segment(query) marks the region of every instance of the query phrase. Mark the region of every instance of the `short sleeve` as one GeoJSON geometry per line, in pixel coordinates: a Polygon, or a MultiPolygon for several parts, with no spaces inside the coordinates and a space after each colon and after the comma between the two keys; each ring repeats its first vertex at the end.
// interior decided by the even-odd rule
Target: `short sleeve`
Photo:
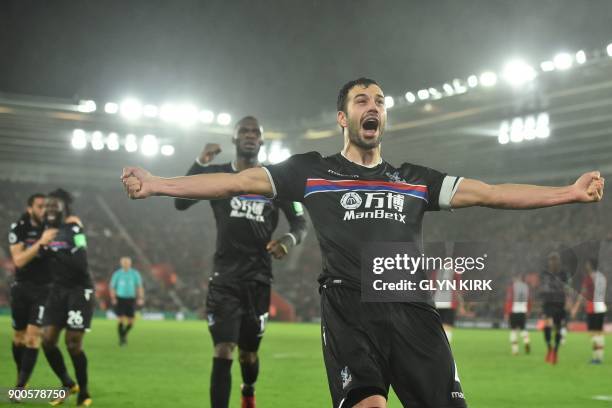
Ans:
{"type": "Polygon", "coordinates": [[[313,166],[321,157],[319,153],[313,152],[308,153],[293,155],[285,161],[272,165],[268,165],[264,167],[270,179],[273,189],[274,198],[284,201],[302,202],[304,199],[304,193],[306,182],[308,175],[312,170],[313,166]]]}
{"type": "Polygon", "coordinates": [[[25,242],[25,236],[24,229],[20,223],[13,223],[9,231],[8,236],[8,241],[9,245],[16,245],[16,244],[25,242]]]}
{"type": "Polygon", "coordinates": [[[431,168],[420,166],[414,166],[414,170],[418,179],[426,184],[427,190],[427,202],[426,211],[451,210],[451,202],[453,197],[457,190],[460,183],[463,179],[462,177],[451,176],[447,174],[431,168]]]}
{"type": "Polygon", "coordinates": [[[135,269],[136,282],[137,286],[142,286],[142,279],[140,273],[136,270],[135,269]]]}
{"type": "Polygon", "coordinates": [[[117,280],[118,276],[117,277],[117,272],[115,271],[112,276],[111,278],[110,287],[113,289],[115,289],[117,284],[117,280]]]}

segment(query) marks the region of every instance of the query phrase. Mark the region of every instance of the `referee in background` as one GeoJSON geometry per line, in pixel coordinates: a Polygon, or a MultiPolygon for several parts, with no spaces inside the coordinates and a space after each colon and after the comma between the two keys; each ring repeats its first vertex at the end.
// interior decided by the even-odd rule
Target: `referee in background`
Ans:
{"type": "Polygon", "coordinates": [[[135,305],[142,306],[144,303],[144,289],[140,273],[132,267],[132,260],[128,257],[121,257],[120,262],[121,268],[115,271],[112,276],[110,284],[110,291],[111,301],[119,320],[118,328],[119,340],[119,345],[123,346],[127,344],[127,335],[133,326],[135,310],[135,305]]]}

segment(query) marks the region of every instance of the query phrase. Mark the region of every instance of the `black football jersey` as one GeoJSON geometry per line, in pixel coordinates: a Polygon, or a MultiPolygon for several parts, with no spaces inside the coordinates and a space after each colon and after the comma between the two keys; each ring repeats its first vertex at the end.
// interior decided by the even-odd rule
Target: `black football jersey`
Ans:
{"type": "Polygon", "coordinates": [[[460,179],[423,166],[406,163],[397,168],[384,161],[373,167],[365,167],[352,162],[339,153],[328,157],[322,157],[317,151],[293,156],[284,162],[266,167],[273,185],[275,197],[282,200],[301,201],[307,208],[318,238],[322,254],[323,268],[319,279],[321,283],[329,279],[340,280],[349,287],[360,288],[361,257],[363,246],[373,242],[411,242],[422,248],[422,221],[425,212],[450,208],[450,201],[460,179]]]}
{"type": "MultiPolygon", "coordinates": [[[[43,226],[35,226],[30,222],[30,218],[28,214],[24,214],[18,221],[12,224],[8,237],[9,245],[23,244],[25,249],[29,248],[39,240],[43,231],[43,226]]],[[[22,267],[16,269],[16,282],[27,282],[37,284],[48,284],[51,280],[51,276],[48,271],[44,269],[44,265],[40,255],[38,254],[28,263],[22,267]]]]}
{"type": "Polygon", "coordinates": [[[44,250],[43,255],[46,267],[51,273],[53,284],[68,288],[77,287],[93,287],[93,281],[88,269],[86,249],[87,247],[87,241],[82,226],[76,223],[64,223],[57,229],[59,230],[54,240],[47,245],[44,250]]]}
{"type": "MultiPolygon", "coordinates": [[[[214,270],[210,279],[214,282],[230,282],[238,280],[256,280],[266,283],[270,283],[272,279],[271,264],[271,257],[266,248],[267,243],[272,239],[272,235],[277,226],[279,218],[279,210],[283,211],[290,225],[290,232],[295,244],[299,243],[305,234],[305,221],[301,204],[274,200],[258,195],[244,195],[235,197],[210,201],[216,222],[217,228],[216,250],[214,256],[214,270]]],[[[231,163],[203,166],[195,162],[187,174],[190,175],[204,173],[232,173],[236,172],[231,163]]],[[[182,211],[198,201],[197,200],[175,199],[175,207],[182,211]]]]}

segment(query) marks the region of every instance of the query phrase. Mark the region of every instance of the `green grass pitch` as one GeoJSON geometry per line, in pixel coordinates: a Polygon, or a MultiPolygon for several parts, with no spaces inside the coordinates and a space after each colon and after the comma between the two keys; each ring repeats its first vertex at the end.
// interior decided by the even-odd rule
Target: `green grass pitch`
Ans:
{"type": "MultiPolygon", "coordinates": [[[[93,330],[86,336],[85,345],[89,360],[90,387],[95,406],[108,408],[117,407],[206,407],[209,403],[208,390],[212,346],[205,322],[138,321],[129,338],[129,345],[121,349],[117,344],[115,321],[93,320],[93,330]]],[[[561,350],[559,364],[555,367],[543,363],[544,347],[541,332],[531,332],[533,348],[532,355],[510,356],[507,331],[503,330],[455,330],[453,348],[466,398],[471,408],[564,407],[571,408],[612,407],[612,359],[599,366],[589,366],[590,346],[586,333],[571,333],[561,350]],[[594,396],[607,396],[608,400],[594,400],[594,396]]],[[[270,323],[261,348],[261,372],[257,387],[258,407],[331,407],[322,359],[318,324],[270,323]]],[[[0,319],[0,337],[5,339],[0,350],[0,384],[3,394],[0,398],[0,404],[7,403],[6,390],[15,382],[15,370],[10,349],[11,328],[7,316],[0,319]]],[[[41,352],[29,389],[55,388],[58,384],[41,352]]],[[[233,377],[231,407],[239,407],[240,367],[236,362],[233,366],[233,377]]],[[[389,401],[389,407],[402,407],[392,394],[389,401]]],[[[49,406],[31,401],[21,406],[49,406]]],[[[65,353],[66,363],[72,373],[71,361],[65,353]]],[[[74,396],[68,406],[76,404],[74,396]]]]}

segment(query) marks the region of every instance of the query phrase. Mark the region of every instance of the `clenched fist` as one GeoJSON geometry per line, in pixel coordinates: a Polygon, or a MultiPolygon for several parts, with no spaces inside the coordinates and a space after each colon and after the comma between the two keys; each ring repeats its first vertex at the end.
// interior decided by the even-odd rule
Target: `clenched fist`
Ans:
{"type": "Polygon", "coordinates": [[[146,198],[154,194],[154,190],[153,186],[157,178],[147,171],[138,167],[127,167],[123,169],[123,173],[121,177],[121,180],[128,195],[132,199],[141,199],[146,198]]]}
{"type": "Polygon", "coordinates": [[[576,202],[599,202],[603,197],[605,179],[600,174],[598,171],[592,171],[584,174],[577,179],[573,186],[576,194],[576,202]]]}
{"type": "Polygon", "coordinates": [[[216,155],[217,156],[221,151],[221,148],[219,144],[213,143],[208,143],[210,144],[206,144],[204,148],[200,154],[198,158],[199,162],[203,164],[206,164],[212,161],[216,155]]]}

